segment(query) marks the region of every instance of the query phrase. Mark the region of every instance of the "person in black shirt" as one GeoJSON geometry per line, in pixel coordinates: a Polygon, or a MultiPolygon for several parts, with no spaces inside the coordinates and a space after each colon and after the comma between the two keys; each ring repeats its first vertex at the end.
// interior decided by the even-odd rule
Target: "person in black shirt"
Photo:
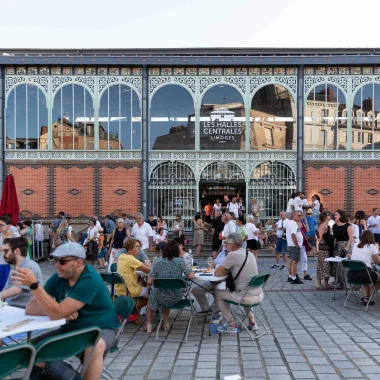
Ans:
{"type": "Polygon", "coordinates": [[[149,215],[147,222],[152,228],[154,230],[158,229],[157,228],[157,221],[154,217],[153,215],[149,215]]]}
{"type": "Polygon", "coordinates": [[[219,252],[219,249],[222,243],[222,241],[219,237],[220,233],[222,232],[224,228],[224,224],[222,221],[222,215],[221,211],[215,210],[215,217],[212,221],[211,225],[212,227],[212,251],[213,259],[215,259],[219,252]]]}
{"type": "Polygon", "coordinates": [[[221,201],[222,205],[222,213],[225,213],[227,211],[228,205],[230,201],[228,195],[225,195],[222,202],[221,201]]]}

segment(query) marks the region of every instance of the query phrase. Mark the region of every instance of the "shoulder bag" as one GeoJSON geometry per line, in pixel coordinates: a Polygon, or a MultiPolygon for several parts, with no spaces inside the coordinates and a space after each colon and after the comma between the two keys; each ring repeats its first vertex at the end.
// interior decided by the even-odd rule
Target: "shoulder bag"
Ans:
{"type": "Polygon", "coordinates": [[[234,278],[231,273],[230,271],[226,280],[226,287],[230,290],[228,291],[233,292],[236,290],[234,281],[235,282],[239,276],[245,265],[248,257],[249,252],[247,250],[245,259],[240,269],[234,278]]]}

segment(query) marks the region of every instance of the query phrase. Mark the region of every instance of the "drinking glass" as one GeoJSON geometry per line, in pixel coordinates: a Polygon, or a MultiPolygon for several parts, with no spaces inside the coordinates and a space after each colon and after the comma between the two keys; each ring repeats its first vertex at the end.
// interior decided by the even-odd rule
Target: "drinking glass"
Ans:
{"type": "Polygon", "coordinates": [[[213,262],[213,258],[212,257],[208,257],[207,260],[208,265],[210,266],[213,262]]]}

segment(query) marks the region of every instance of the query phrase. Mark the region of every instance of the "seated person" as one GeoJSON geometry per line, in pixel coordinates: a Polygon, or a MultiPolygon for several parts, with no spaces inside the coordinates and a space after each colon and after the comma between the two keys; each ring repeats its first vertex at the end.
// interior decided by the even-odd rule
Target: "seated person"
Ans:
{"type": "MultiPolygon", "coordinates": [[[[140,247],[139,253],[134,257],[138,260],[143,263],[146,263],[149,259],[148,257],[142,249],[140,247]]],[[[127,253],[126,244],[129,239],[132,239],[132,237],[126,237],[123,242],[123,248],[119,250],[117,254],[116,255],[116,259],[117,261],[121,254],[123,254],[127,253]]]]}
{"type": "Polygon", "coordinates": [[[186,278],[193,279],[195,275],[190,266],[183,259],[179,257],[180,250],[178,244],[174,241],[170,241],[164,246],[162,258],[157,259],[153,264],[149,277],[148,282],[149,301],[147,309],[147,320],[146,331],[151,333],[152,327],[153,311],[157,311],[159,308],[163,308],[163,319],[165,331],[168,331],[169,327],[168,319],[171,306],[181,301],[183,297],[183,289],[167,290],[151,289],[154,278],[186,278]]]}
{"type": "MultiPolygon", "coordinates": [[[[224,262],[214,271],[214,276],[222,276],[227,275],[230,271],[234,279],[243,266],[238,278],[234,281],[236,290],[230,293],[229,289],[216,289],[215,294],[216,303],[227,323],[219,327],[218,331],[223,332],[234,333],[238,333],[237,325],[232,317],[231,310],[225,302],[227,300],[238,302],[242,301],[251,304],[260,303],[264,296],[262,287],[249,288],[249,284],[251,280],[258,272],[255,256],[251,254],[246,255],[246,250],[241,247],[243,242],[239,233],[232,233],[227,238],[227,245],[229,252],[224,262]],[[240,299],[246,294],[243,300],[240,299]],[[244,265],[246,257],[247,259],[244,265]]],[[[249,313],[249,329],[257,330],[253,313],[249,313]]]]}
{"type": "MultiPolygon", "coordinates": [[[[34,298],[29,303],[26,308],[26,315],[46,315],[54,321],[66,317],[67,323],[60,328],[42,335],[32,340],[33,345],[48,337],[85,328],[98,326],[101,330],[101,337],[95,347],[88,367],[84,375],[84,380],[96,380],[100,379],[103,367],[103,356],[105,351],[113,347],[117,344],[115,340],[120,323],[117,317],[111,297],[99,273],[85,262],[86,254],[84,248],[78,243],[69,242],[58,247],[53,254],[57,271],[46,283],[44,287],[39,284],[38,280],[32,271],[26,268],[17,268],[12,274],[12,280],[14,284],[27,286],[31,289],[34,298]]],[[[92,351],[91,347],[84,351],[84,359],[92,351]]]]}
{"type": "MultiPolygon", "coordinates": [[[[28,248],[26,239],[23,237],[17,237],[11,238],[4,239],[3,244],[4,259],[7,264],[14,265],[15,269],[20,268],[29,268],[34,274],[34,275],[41,284],[43,283],[42,274],[39,265],[28,257],[28,248]]],[[[32,293],[28,286],[15,284],[10,274],[4,288],[0,293],[2,301],[6,301],[8,305],[25,309],[28,303],[33,297],[32,293]]]]}
{"type": "Polygon", "coordinates": [[[160,251],[161,254],[163,249],[164,248],[166,243],[168,239],[167,235],[167,231],[162,228],[159,228],[157,232],[156,239],[156,249],[160,251]]]}
{"type": "MultiPolygon", "coordinates": [[[[380,273],[372,269],[372,265],[375,264],[380,265],[379,248],[375,242],[374,233],[370,230],[364,230],[360,242],[354,244],[351,256],[351,260],[356,260],[364,262],[367,265],[369,273],[376,289],[380,289],[380,273]]],[[[347,277],[350,282],[366,282],[370,281],[367,271],[363,270],[350,270],[348,272],[347,277]]],[[[363,295],[362,301],[365,306],[369,302],[370,292],[370,286],[365,285],[363,287],[362,285],[363,295]]],[[[370,305],[373,305],[375,302],[371,300],[370,305]]]]}
{"type": "MultiPolygon", "coordinates": [[[[210,308],[209,302],[207,298],[207,294],[209,294],[216,289],[226,289],[226,286],[224,282],[216,281],[202,281],[200,284],[201,286],[194,285],[192,288],[192,293],[195,298],[199,304],[201,310],[198,314],[207,314],[210,308]]],[[[228,248],[224,240],[222,246],[222,251],[218,255],[209,268],[217,268],[222,265],[227,256],[228,252],[227,250],[228,248]]],[[[219,324],[222,319],[221,315],[220,310],[216,304],[214,304],[213,317],[211,323],[215,324],[219,324]]]]}
{"type": "Polygon", "coordinates": [[[179,257],[184,259],[186,263],[190,266],[194,265],[193,264],[193,260],[191,255],[184,250],[184,235],[179,236],[181,237],[177,237],[172,240],[174,241],[178,244],[180,251],[179,257]]]}

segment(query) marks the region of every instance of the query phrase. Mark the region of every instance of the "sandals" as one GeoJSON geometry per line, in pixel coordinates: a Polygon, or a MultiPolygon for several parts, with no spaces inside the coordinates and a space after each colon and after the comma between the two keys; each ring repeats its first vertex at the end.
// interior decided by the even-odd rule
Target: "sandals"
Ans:
{"type": "Polygon", "coordinates": [[[368,304],[371,306],[375,305],[375,302],[374,301],[370,301],[369,303],[369,297],[362,297],[361,300],[363,304],[364,305],[366,306],[368,304]]]}

